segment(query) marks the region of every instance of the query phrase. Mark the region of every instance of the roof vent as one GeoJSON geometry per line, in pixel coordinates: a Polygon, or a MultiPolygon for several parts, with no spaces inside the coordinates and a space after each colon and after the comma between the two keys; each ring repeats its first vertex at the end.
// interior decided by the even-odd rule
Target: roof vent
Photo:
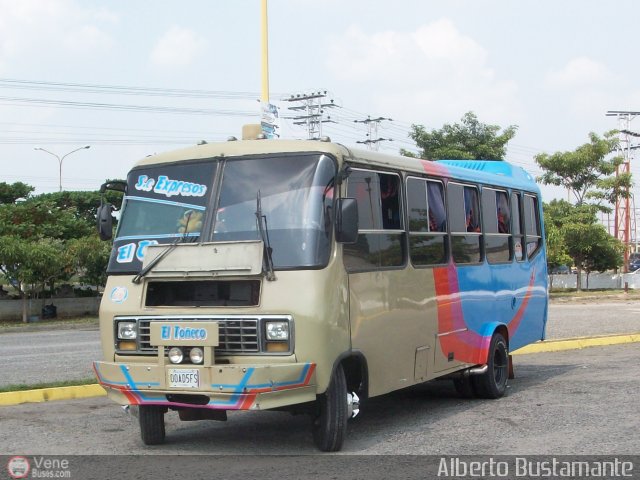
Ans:
{"type": "Polygon", "coordinates": [[[331,142],[331,140],[329,136],[323,136],[319,138],[319,141],[323,142],[327,142],[327,143],[331,142]]]}

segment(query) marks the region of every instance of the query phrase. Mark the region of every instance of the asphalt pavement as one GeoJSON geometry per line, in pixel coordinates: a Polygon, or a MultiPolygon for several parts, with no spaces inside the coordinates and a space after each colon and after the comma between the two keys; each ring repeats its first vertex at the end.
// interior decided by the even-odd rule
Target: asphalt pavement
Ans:
{"type": "MultiPolygon", "coordinates": [[[[3,352],[3,367],[0,374],[0,386],[86,379],[93,376],[91,365],[94,360],[102,358],[98,329],[96,325],[81,324],[76,326],[70,325],[49,329],[44,325],[23,329],[0,330],[0,352],[3,352]]],[[[640,333],[640,301],[608,300],[597,302],[590,300],[551,301],[547,325],[547,340],[554,340],[566,338],[621,334],[640,333]]]]}
{"type": "MultiPolygon", "coordinates": [[[[348,435],[341,454],[369,456],[368,464],[379,465],[378,458],[388,455],[636,455],[640,452],[640,418],[636,401],[640,398],[640,350],[635,343],[557,352],[520,355],[515,360],[515,378],[509,384],[507,395],[499,400],[460,399],[450,381],[434,381],[371,399],[363,403],[360,414],[348,425],[348,435]]],[[[252,411],[230,412],[228,421],[181,422],[174,411],[166,415],[167,443],[149,448],[141,442],[137,420],[105,396],[87,399],[15,405],[0,408],[0,448],[0,455],[91,455],[116,454],[125,458],[140,455],[315,455],[319,453],[312,443],[310,417],[274,411],[252,411]]],[[[148,478],[135,475],[154,464],[155,457],[141,457],[131,471],[107,477],[148,478]]],[[[286,471],[273,466],[265,472],[266,478],[278,478],[290,468],[295,468],[295,462],[286,462],[286,471]]],[[[361,471],[355,475],[336,475],[327,478],[370,478],[361,471]]],[[[230,478],[227,471],[212,472],[206,477],[230,478]]],[[[251,458],[233,462],[238,466],[251,464],[251,458]]],[[[302,474],[296,478],[320,478],[302,474]]],[[[246,478],[256,478],[247,472],[246,478]]]]}

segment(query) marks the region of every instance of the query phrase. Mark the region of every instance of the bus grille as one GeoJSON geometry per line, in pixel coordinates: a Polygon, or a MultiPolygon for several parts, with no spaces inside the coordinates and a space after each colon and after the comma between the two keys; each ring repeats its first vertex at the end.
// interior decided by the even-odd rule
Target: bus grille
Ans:
{"type": "MultiPolygon", "coordinates": [[[[184,318],[178,320],[187,321],[207,321],[214,320],[218,323],[219,333],[219,345],[216,349],[216,353],[220,354],[253,353],[258,352],[260,347],[258,328],[258,319],[252,318],[228,319],[184,318]]],[[[150,345],[150,325],[153,320],[168,320],[166,319],[155,319],[141,318],[139,321],[139,350],[141,353],[153,355],[157,354],[157,347],[150,345]]],[[[174,321],[177,319],[170,319],[174,321]]]]}

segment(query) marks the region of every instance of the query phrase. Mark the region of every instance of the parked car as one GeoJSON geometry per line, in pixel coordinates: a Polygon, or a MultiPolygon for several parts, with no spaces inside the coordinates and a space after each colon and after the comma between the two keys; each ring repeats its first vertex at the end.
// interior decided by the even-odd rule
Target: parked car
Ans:
{"type": "Polygon", "coordinates": [[[637,259],[630,260],[628,267],[628,271],[630,272],[634,272],[639,269],[640,269],[640,258],[635,258],[637,259]]]}
{"type": "Polygon", "coordinates": [[[562,265],[554,267],[551,270],[551,274],[569,274],[571,273],[571,269],[566,265],[562,265]]]}

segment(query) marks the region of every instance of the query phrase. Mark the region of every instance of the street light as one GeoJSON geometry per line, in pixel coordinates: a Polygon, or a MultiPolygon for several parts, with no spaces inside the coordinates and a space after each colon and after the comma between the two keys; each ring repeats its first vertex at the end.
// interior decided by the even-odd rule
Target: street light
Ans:
{"type": "Polygon", "coordinates": [[[33,149],[42,151],[49,154],[53,156],[58,160],[59,164],[59,191],[62,192],[62,163],[65,158],[73,153],[83,149],[89,149],[91,145],[88,145],[78,148],[67,153],[61,157],[58,155],[45,149],[38,147],[36,147],[33,149]]]}

